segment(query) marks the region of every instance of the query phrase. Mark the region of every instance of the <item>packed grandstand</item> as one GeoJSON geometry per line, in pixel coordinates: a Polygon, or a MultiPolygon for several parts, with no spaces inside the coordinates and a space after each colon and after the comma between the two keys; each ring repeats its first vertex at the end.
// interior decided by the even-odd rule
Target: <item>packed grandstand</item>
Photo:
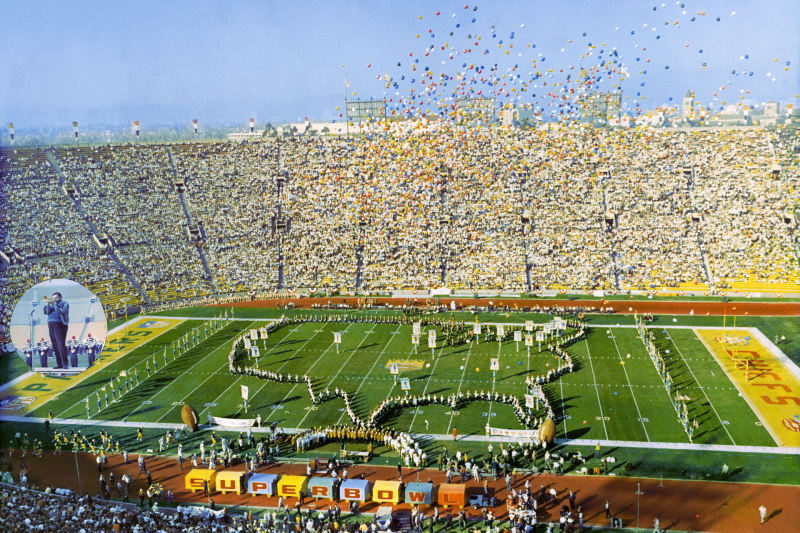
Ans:
{"type": "Polygon", "coordinates": [[[0,223],[0,249],[5,253],[0,281],[4,335],[16,300],[31,286],[45,279],[70,278],[90,287],[110,310],[237,293],[305,288],[372,291],[409,288],[540,290],[642,290],[653,289],[800,292],[794,210],[800,195],[800,174],[794,161],[800,145],[796,132],[759,129],[664,130],[584,128],[527,130],[501,129],[427,131],[418,135],[355,138],[307,137],[273,138],[259,142],[4,148],[0,153],[2,219],[0,223]]]}

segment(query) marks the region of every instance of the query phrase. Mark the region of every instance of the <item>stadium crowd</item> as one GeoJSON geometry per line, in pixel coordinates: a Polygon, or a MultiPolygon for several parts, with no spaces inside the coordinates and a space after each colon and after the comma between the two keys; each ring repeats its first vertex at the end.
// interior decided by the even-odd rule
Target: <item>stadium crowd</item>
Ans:
{"type": "Polygon", "coordinates": [[[27,258],[28,281],[14,269],[4,269],[1,291],[15,295],[38,279],[69,277],[86,284],[115,280],[115,288],[132,277],[155,304],[210,294],[212,282],[219,294],[298,287],[382,289],[436,287],[469,288],[646,290],[655,287],[707,290],[711,287],[783,291],[798,290],[795,223],[791,216],[800,192],[797,168],[786,164],[778,175],[771,172],[773,161],[798,150],[799,138],[766,130],[621,130],[550,127],[526,131],[492,128],[465,130],[441,128],[418,134],[356,138],[304,137],[249,142],[54,149],[53,153],[68,183],[74,183],[80,210],[61,190],[58,176],[42,150],[4,151],[0,160],[2,172],[0,245],[27,258]],[[208,281],[196,243],[184,235],[188,224],[175,178],[184,182],[187,213],[202,237],[199,241],[213,278],[208,281]],[[114,242],[123,271],[92,243],[89,221],[114,242]],[[10,214],[13,206],[37,206],[22,216],[10,214]]]}

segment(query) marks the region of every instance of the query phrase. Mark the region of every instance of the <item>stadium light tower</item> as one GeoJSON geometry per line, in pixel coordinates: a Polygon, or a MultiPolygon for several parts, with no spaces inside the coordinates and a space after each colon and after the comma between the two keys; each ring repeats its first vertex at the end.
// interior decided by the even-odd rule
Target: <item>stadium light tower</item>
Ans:
{"type": "Polygon", "coordinates": [[[72,123],[74,130],[74,135],[75,141],[77,144],[78,140],[79,134],[78,126],[78,122],[74,121],[72,123]]]}
{"type": "Polygon", "coordinates": [[[194,130],[195,139],[197,138],[198,130],[198,120],[196,119],[192,119],[193,126],[194,130]]]}
{"type": "Polygon", "coordinates": [[[11,144],[13,145],[14,139],[14,124],[12,123],[8,123],[8,126],[11,144]]]}
{"type": "Polygon", "coordinates": [[[254,134],[254,122],[255,124],[254,118],[251,117],[249,120],[249,127],[251,135],[253,132],[254,134]]]}
{"type": "Polygon", "coordinates": [[[140,130],[139,125],[139,121],[135,120],[134,119],[133,124],[135,132],[136,139],[137,141],[139,140],[140,130]]]}

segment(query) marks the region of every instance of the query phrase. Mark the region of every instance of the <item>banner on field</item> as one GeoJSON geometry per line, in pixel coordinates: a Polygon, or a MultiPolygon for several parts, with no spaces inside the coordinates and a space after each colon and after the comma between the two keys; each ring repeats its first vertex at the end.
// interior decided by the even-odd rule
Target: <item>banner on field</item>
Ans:
{"type": "Polygon", "coordinates": [[[436,331],[434,330],[429,330],[428,333],[428,338],[431,339],[435,339],[436,337],[436,331]]]}
{"type": "Polygon", "coordinates": [[[339,332],[335,332],[333,333],[334,337],[334,343],[339,344],[341,343],[341,333],[339,332]]]}
{"type": "Polygon", "coordinates": [[[526,331],[530,332],[533,331],[533,321],[526,321],[525,327],[526,331]]]}
{"type": "Polygon", "coordinates": [[[258,330],[256,329],[251,329],[250,332],[250,339],[254,341],[257,340],[258,340],[258,330]]]}
{"type": "Polygon", "coordinates": [[[473,327],[473,334],[476,335],[480,335],[481,333],[481,325],[479,324],[474,324],[473,327]]]}
{"type": "Polygon", "coordinates": [[[391,375],[392,374],[395,375],[399,374],[399,365],[397,364],[390,364],[389,366],[391,375]]]}
{"type": "Polygon", "coordinates": [[[497,335],[498,337],[502,337],[504,334],[504,326],[502,325],[497,325],[497,335]]]}
{"type": "Polygon", "coordinates": [[[260,357],[260,352],[258,346],[251,346],[250,350],[251,352],[251,357],[258,358],[260,357]]]}
{"type": "Polygon", "coordinates": [[[412,335],[412,344],[417,345],[419,344],[420,340],[420,336],[418,335],[412,335]]]}
{"type": "Polygon", "coordinates": [[[401,378],[400,381],[401,386],[401,390],[410,390],[410,379],[408,378],[401,378]]]}
{"type": "Polygon", "coordinates": [[[525,336],[525,345],[528,346],[532,346],[533,344],[533,337],[529,334],[525,336]]]}
{"type": "Polygon", "coordinates": [[[241,385],[242,398],[245,400],[248,400],[249,394],[249,387],[245,385],[241,385]]]}
{"type": "Polygon", "coordinates": [[[514,331],[514,341],[517,342],[521,342],[522,340],[522,331],[516,330],[518,331],[514,331]]]}
{"type": "Polygon", "coordinates": [[[208,418],[209,424],[222,426],[228,428],[238,429],[252,427],[255,423],[255,419],[231,419],[225,418],[215,417],[210,414],[209,413],[208,418]]]}
{"type": "Polygon", "coordinates": [[[551,332],[551,326],[548,322],[548,324],[544,324],[543,329],[544,334],[550,334],[551,332]]]}
{"type": "Polygon", "coordinates": [[[249,338],[245,337],[244,336],[244,341],[245,349],[250,349],[251,347],[251,342],[249,338]]]}
{"type": "Polygon", "coordinates": [[[537,437],[537,430],[515,430],[498,428],[488,427],[490,436],[501,436],[523,438],[532,438],[537,437]]]}
{"type": "Polygon", "coordinates": [[[414,323],[412,326],[412,334],[415,335],[420,335],[421,333],[421,327],[420,323],[414,323]]]}
{"type": "Polygon", "coordinates": [[[490,370],[496,371],[500,369],[500,367],[499,358],[491,358],[490,361],[490,370]]]}
{"type": "Polygon", "coordinates": [[[429,337],[428,340],[428,347],[431,348],[436,348],[436,338],[434,337],[429,337]]]}
{"type": "Polygon", "coordinates": [[[536,334],[536,341],[539,342],[544,342],[544,335],[545,335],[544,331],[537,331],[536,334]]]}
{"type": "Polygon", "coordinates": [[[535,398],[533,395],[529,394],[525,394],[525,404],[527,408],[535,408],[535,398]]]}

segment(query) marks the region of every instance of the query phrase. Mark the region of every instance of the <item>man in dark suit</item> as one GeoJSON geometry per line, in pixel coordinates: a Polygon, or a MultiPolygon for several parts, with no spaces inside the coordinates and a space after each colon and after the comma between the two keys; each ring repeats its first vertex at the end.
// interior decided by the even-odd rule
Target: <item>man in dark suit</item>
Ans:
{"type": "Polygon", "coordinates": [[[52,299],[45,296],[44,314],[48,316],[48,325],[49,333],[57,363],[56,369],[61,369],[68,368],[68,356],[66,347],[66,343],[69,321],[69,304],[62,299],[62,294],[54,291],[52,299]]]}

